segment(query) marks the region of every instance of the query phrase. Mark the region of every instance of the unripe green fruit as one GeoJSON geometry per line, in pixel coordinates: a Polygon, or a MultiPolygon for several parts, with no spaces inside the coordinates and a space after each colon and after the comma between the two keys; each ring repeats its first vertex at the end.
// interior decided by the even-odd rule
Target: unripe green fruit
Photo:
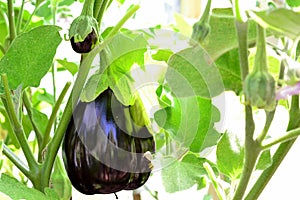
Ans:
{"type": "Polygon", "coordinates": [[[255,71],[251,73],[246,77],[244,87],[244,91],[247,103],[248,103],[253,106],[270,111],[274,110],[276,105],[276,91],[275,80],[272,75],[267,72],[263,71],[255,71]]]}

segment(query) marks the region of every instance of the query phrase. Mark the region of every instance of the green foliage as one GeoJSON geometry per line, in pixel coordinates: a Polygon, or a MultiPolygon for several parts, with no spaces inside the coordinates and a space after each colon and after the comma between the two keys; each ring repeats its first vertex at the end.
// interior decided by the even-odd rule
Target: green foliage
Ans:
{"type": "Polygon", "coordinates": [[[223,83],[222,78],[217,67],[213,63],[213,62],[206,53],[199,45],[194,47],[185,49],[177,53],[173,54],[170,58],[168,62],[168,67],[166,75],[166,80],[172,91],[176,96],[181,97],[187,97],[197,95],[206,98],[210,98],[214,97],[218,95],[224,91],[224,87],[223,83]]]}
{"type": "Polygon", "coordinates": [[[229,177],[234,180],[237,180],[240,176],[242,172],[244,163],[244,148],[243,144],[239,138],[236,135],[228,133],[225,133],[220,140],[217,145],[217,153],[216,151],[217,159],[217,166],[220,171],[221,172],[229,177]]]}
{"type": "Polygon", "coordinates": [[[300,24],[299,20],[300,14],[291,10],[283,8],[279,8],[272,11],[262,11],[258,12],[252,11],[250,13],[252,18],[258,23],[262,26],[271,30],[277,35],[284,36],[286,36],[294,40],[300,36],[300,24]]]}
{"type": "Polygon", "coordinates": [[[25,199],[31,199],[50,200],[57,200],[59,199],[57,195],[53,190],[47,189],[45,194],[35,189],[29,188],[24,185],[14,178],[11,177],[3,173],[0,179],[0,191],[1,191],[10,197],[10,198],[14,200],[25,199]]]}
{"type": "Polygon", "coordinates": [[[9,82],[10,89],[15,89],[22,84],[23,89],[29,86],[37,87],[40,83],[40,81],[45,74],[47,73],[51,66],[56,49],[62,40],[58,32],[60,29],[59,27],[50,25],[48,26],[41,26],[20,35],[16,38],[5,55],[0,61],[0,74],[6,73],[8,78],[9,82]]]}
{"type": "Polygon", "coordinates": [[[81,96],[81,100],[88,102],[93,100],[106,89],[109,87],[113,90],[118,100],[124,105],[133,105],[135,98],[133,93],[134,89],[132,84],[133,80],[131,76],[130,71],[134,64],[136,64],[143,69],[144,65],[144,53],[146,52],[147,42],[142,35],[138,35],[133,39],[130,38],[123,34],[118,34],[108,43],[107,48],[100,59],[103,62],[104,58],[106,62],[101,64],[99,71],[93,74],[89,79],[85,87],[81,96]]]}
{"type": "Polygon", "coordinates": [[[170,133],[173,140],[179,142],[182,148],[188,148],[194,152],[200,152],[204,148],[203,144],[207,138],[212,139],[210,142],[215,143],[217,142],[218,137],[215,137],[216,133],[212,130],[214,122],[218,121],[214,116],[218,115],[219,111],[213,108],[211,101],[203,98],[197,97],[191,97],[187,98],[174,98],[174,105],[163,109],[156,112],[154,116],[156,121],[158,125],[162,127],[170,133]]]}
{"type": "MultiPolygon", "coordinates": [[[[179,160],[173,159],[173,162],[168,166],[163,168],[161,174],[162,172],[162,180],[164,185],[167,192],[173,193],[179,191],[185,190],[190,188],[196,184],[199,189],[203,188],[206,186],[206,182],[204,177],[206,176],[206,172],[204,166],[203,168],[203,163],[208,162],[210,161],[206,160],[208,159],[202,158],[194,154],[188,153],[183,158],[179,160]]],[[[214,171],[217,168],[213,165],[214,171]]]]}
{"type": "Polygon", "coordinates": [[[300,1],[298,0],[287,0],[286,2],[289,6],[293,7],[297,7],[300,6],[300,1]]]}

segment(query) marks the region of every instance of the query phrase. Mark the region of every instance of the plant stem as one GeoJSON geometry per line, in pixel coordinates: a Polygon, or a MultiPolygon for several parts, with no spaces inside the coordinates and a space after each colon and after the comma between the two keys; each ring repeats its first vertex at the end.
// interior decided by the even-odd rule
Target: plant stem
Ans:
{"type": "Polygon", "coordinates": [[[105,40],[100,44],[96,46],[91,52],[87,54],[82,56],[81,64],[80,65],[78,74],[73,87],[60,122],[51,141],[49,142],[44,164],[42,170],[43,172],[41,176],[41,188],[49,187],[49,182],[51,173],[55,159],[57,155],[58,150],[60,146],[66,130],[70,119],[72,115],[74,106],[76,105],[82,90],[88,74],[91,65],[96,55],[104,49],[107,45],[107,44],[119,30],[124,24],[134,13],[140,6],[134,6],[120,21],[112,30],[109,34],[106,40],[105,40]]]}
{"type": "MultiPolygon", "coordinates": [[[[248,105],[245,105],[245,125],[246,123],[245,130],[245,162],[242,174],[236,191],[234,195],[233,200],[241,200],[243,197],[250,179],[253,170],[255,166],[255,164],[260,152],[260,145],[253,138],[255,126],[252,114],[252,107],[248,105]]],[[[248,23],[244,22],[236,21],[236,27],[238,38],[239,49],[240,67],[242,80],[244,81],[246,77],[249,72],[248,55],[247,53],[248,49],[247,39],[248,23]]]]}
{"type": "Polygon", "coordinates": [[[281,137],[271,140],[273,141],[267,142],[265,143],[267,144],[263,144],[262,147],[265,150],[277,144],[289,141],[290,140],[294,139],[298,136],[300,135],[300,128],[298,128],[291,130],[286,133],[281,137]]]}
{"type": "Polygon", "coordinates": [[[10,43],[14,40],[16,36],[16,32],[14,19],[14,15],[13,0],[7,0],[8,12],[9,26],[10,42],[10,43]]]}
{"type": "Polygon", "coordinates": [[[242,10],[240,5],[243,4],[239,1],[241,0],[234,0],[233,3],[233,9],[235,16],[236,20],[240,22],[244,22],[248,19],[247,18],[246,14],[244,10],[242,10]]]}
{"type": "Polygon", "coordinates": [[[4,87],[5,97],[7,105],[7,107],[6,108],[8,113],[10,113],[10,115],[8,115],[12,118],[10,120],[15,133],[17,139],[24,153],[26,159],[28,163],[30,170],[36,170],[38,165],[38,164],[34,158],[32,151],[31,151],[21,124],[19,122],[15,112],[14,107],[11,96],[8,84],[8,82],[6,74],[2,74],[1,76],[3,85],[4,87]]]}
{"type": "Polygon", "coordinates": [[[103,0],[99,11],[98,12],[97,16],[95,17],[98,21],[98,25],[100,28],[102,20],[102,19],[105,11],[108,5],[109,0],[103,0]]]}
{"type": "Polygon", "coordinates": [[[30,102],[29,98],[25,90],[23,93],[23,102],[27,112],[29,118],[32,126],[34,130],[37,140],[38,146],[40,147],[42,143],[42,138],[43,140],[42,134],[37,127],[33,119],[32,112],[32,106],[30,102]]]}
{"type": "Polygon", "coordinates": [[[41,150],[42,152],[48,143],[50,139],[50,134],[52,126],[53,125],[56,118],[56,116],[58,112],[64,98],[71,84],[70,82],[67,82],[62,91],[59,97],[54,106],[50,117],[45,131],[43,141],[41,146],[41,150]]]}
{"type": "Polygon", "coordinates": [[[273,120],[275,114],[275,110],[274,110],[270,112],[265,111],[266,115],[266,121],[262,132],[257,138],[256,140],[260,145],[261,143],[265,138],[267,134],[273,120]]]}
{"type": "Polygon", "coordinates": [[[257,24],[257,41],[256,52],[255,56],[254,67],[253,71],[266,71],[268,70],[267,66],[266,46],[266,32],[264,28],[257,24]]]}
{"type": "Polygon", "coordinates": [[[245,139],[245,161],[243,171],[236,191],[234,195],[233,200],[239,200],[243,199],[244,194],[247,188],[251,175],[256,163],[256,161],[261,151],[260,144],[253,140],[253,137],[255,126],[253,119],[251,106],[245,106],[245,110],[246,114],[245,119],[246,124],[245,139]]]}
{"type": "Polygon", "coordinates": [[[93,16],[93,12],[94,2],[96,0],[84,0],[84,2],[82,10],[81,15],[93,16]]]}
{"type": "Polygon", "coordinates": [[[20,30],[22,22],[24,8],[25,0],[22,0],[22,2],[18,16],[17,20],[16,29],[16,33],[19,34],[20,32],[20,30]]]}
{"type": "Polygon", "coordinates": [[[96,0],[94,1],[93,12],[93,16],[96,20],[97,18],[97,17],[99,13],[101,6],[102,8],[103,2],[106,0],[96,0]]]}
{"type": "Polygon", "coordinates": [[[31,176],[30,173],[29,168],[12,152],[4,143],[3,145],[3,154],[18,168],[26,177],[30,177],[31,176]]]}
{"type": "MultiPolygon", "coordinates": [[[[247,195],[245,199],[246,200],[253,200],[257,199],[264,189],[274,174],[289,151],[296,139],[292,139],[287,142],[282,143],[278,148],[275,153],[272,159],[272,165],[266,169],[265,169],[251,189],[247,195]]],[[[289,124],[287,130],[287,131],[291,131],[296,128],[300,127],[300,121],[299,100],[299,96],[293,96],[290,111],[290,117],[289,124]]]]}
{"type": "Polygon", "coordinates": [[[139,5],[135,5],[129,10],[128,11],[124,16],[114,27],[109,33],[106,38],[109,38],[114,36],[122,27],[127,20],[141,7],[139,5]]]}
{"type": "Polygon", "coordinates": [[[226,200],[225,192],[224,191],[222,187],[221,189],[218,183],[217,179],[210,165],[206,162],[203,164],[203,166],[205,169],[208,175],[210,180],[211,180],[212,184],[219,199],[220,200],[226,200]]]}
{"type": "Polygon", "coordinates": [[[7,52],[6,51],[3,45],[0,43],[0,51],[1,51],[3,55],[7,52]]]}
{"type": "Polygon", "coordinates": [[[238,37],[239,53],[240,67],[241,73],[241,77],[243,81],[244,81],[249,72],[248,53],[248,45],[247,38],[248,26],[248,22],[242,22],[236,21],[236,24],[235,22],[238,37]]]}

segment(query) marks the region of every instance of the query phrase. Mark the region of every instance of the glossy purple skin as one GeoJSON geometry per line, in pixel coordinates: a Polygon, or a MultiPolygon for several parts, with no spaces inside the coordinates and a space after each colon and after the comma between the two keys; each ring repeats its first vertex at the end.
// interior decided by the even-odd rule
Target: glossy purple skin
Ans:
{"type": "Polygon", "coordinates": [[[87,53],[91,51],[95,45],[98,39],[96,32],[93,30],[92,32],[88,34],[88,36],[83,40],[85,41],[75,43],[74,41],[74,37],[71,38],[71,45],[73,50],[78,53],[87,53]]]}
{"type": "Polygon", "coordinates": [[[150,161],[143,156],[146,151],[155,152],[155,146],[153,138],[147,128],[141,128],[135,133],[125,133],[117,124],[124,122],[124,113],[129,107],[124,106],[117,101],[111,101],[114,96],[110,88],[101,94],[95,101],[87,103],[79,102],[74,111],[73,117],[70,122],[67,129],[63,144],[63,159],[67,173],[74,187],[83,194],[101,194],[114,193],[123,190],[133,190],[143,185],[147,180],[151,172],[150,161]],[[113,115],[113,109],[116,107],[123,112],[119,112],[113,115]],[[132,135],[141,135],[142,138],[133,137],[132,135]]]}

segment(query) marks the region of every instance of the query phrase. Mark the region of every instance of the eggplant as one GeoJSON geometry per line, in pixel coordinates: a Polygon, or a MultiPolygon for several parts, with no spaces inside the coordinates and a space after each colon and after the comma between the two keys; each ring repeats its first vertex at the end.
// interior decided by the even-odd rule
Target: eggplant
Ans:
{"type": "Polygon", "coordinates": [[[75,42],[75,41],[74,37],[71,37],[70,42],[71,40],[71,45],[73,50],[78,53],[87,53],[91,51],[94,47],[98,40],[97,34],[96,33],[93,28],[92,33],[89,33],[85,39],[83,41],[79,42],[75,42]]]}
{"type": "Polygon", "coordinates": [[[151,161],[144,156],[146,152],[155,153],[155,143],[152,135],[147,128],[136,125],[130,117],[130,106],[124,106],[117,100],[112,90],[108,89],[102,93],[92,102],[79,102],[74,109],[73,116],[69,122],[63,142],[62,151],[64,164],[69,178],[72,184],[79,192],[89,195],[114,193],[123,190],[134,190],[145,184],[149,177],[152,169],[151,161]]]}

